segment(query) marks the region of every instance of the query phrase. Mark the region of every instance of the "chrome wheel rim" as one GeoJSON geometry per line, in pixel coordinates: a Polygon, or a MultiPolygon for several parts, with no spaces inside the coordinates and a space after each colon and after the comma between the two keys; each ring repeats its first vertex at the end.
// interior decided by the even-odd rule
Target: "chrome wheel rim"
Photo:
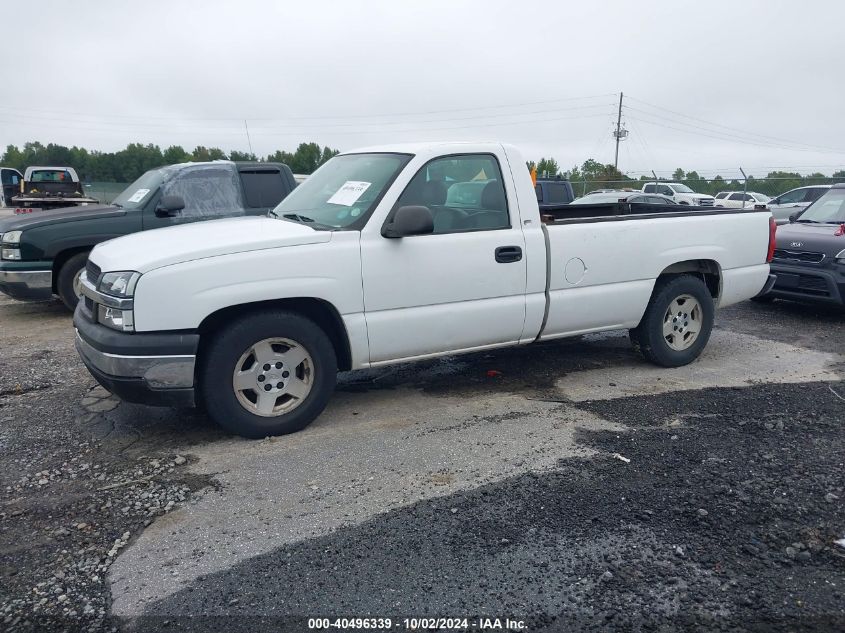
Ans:
{"type": "Polygon", "coordinates": [[[687,349],[695,343],[701,331],[703,315],[701,306],[697,299],[688,294],[683,294],[674,299],[669,305],[664,316],[663,327],[663,336],[670,348],[676,351],[682,351],[687,349]]]}
{"type": "Polygon", "coordinates": [[[79,269],[75,274],[72,281],[72,288],[73,292],[77,298],[82,298],[82,291],[81,276],[84,269],[79,269]]]}
{"type": "Polygon", "coordinates": [[[238,402],[250,413],[264,417],[276,417],[290,413],[304,402],[310,393],[314,382],[314,366],[312,358],[302,345],[293,340],[284,338],[268,338],[255,343],[243,353],[235,366],[233,374],[233,386],[238,402]]]}

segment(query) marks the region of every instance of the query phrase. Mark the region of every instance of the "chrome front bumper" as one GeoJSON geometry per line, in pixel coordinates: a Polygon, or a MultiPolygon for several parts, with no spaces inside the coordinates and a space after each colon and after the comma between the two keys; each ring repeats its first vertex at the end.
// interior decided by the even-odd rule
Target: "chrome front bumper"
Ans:
{"type": "Polygon", "coordinates": [[[86,362],[102,373],[117,379],[142,380],[152,389],[192,389],[194,385],[194,373],[196,357],[192,355],[168,356],[126,356],[106,353],[93,348],[76,332],[76,348],[86,362]]]}
{"type": "Polygon", "coordinates": [[[0,270],[0,291],[15,299],[30,301],[45,301],[52,299],[52,271],[34,271],[0,270]]]}

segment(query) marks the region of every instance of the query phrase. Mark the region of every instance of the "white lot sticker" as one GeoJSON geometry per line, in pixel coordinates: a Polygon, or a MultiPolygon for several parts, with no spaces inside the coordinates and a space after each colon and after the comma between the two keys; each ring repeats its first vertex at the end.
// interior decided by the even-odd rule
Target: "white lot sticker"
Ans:
{"type": "Polygon", "coordinates": [[[136,203],[141,201],[151,189],[138,189],[128,200],[128,202],[136,203]]]}
{"type": "Polygon", "coordinates": [[[328,199],[327,203],[349,206],[353,205],[368,188],[372,183],[361,181],[346,181],[336,193],[332,197],[328,199]]]}

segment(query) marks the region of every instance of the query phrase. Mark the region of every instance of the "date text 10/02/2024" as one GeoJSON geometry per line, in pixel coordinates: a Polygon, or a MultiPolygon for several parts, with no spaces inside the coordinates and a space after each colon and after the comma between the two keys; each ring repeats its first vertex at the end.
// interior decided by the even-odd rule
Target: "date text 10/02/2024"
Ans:
{"type": "Polygon", "coordinates": [[[386,618],[308,618],[308,628],[316,630],[342,629],[351,630],[384,630],[398,628],[409,630],[499,630],[524,631],[526,627],[524,620],[505,618],[424,618],[404,618],[400,619],[386,618]]]}

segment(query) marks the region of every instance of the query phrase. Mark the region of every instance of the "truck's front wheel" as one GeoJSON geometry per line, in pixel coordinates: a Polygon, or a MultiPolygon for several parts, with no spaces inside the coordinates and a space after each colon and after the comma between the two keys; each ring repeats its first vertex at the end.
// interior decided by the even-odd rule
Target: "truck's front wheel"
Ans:
{"type": "Polygon", "coordinates": [[[690,274],[658,279],[650,301],[640,324],[629,332],[634,347],[649,361],[665,367],[677,367],[690,363],[700,355],[709,340],[714,320],[714,302],[707,287],[702,280],[690,274]]]}
{"type": "Polygon", "coordinates": [[[333,345],[323,330],[307,318],[287,311],[269,311],[253,314],[238,320],[216,334],[206,351],[201,367],[199,386],[203,403],[213,420],[233,433],[255,439],[299,431],[313,421],[324,410],[336,383],[337,363],[333,345]]]}
{"type": "Polygon", "coordinates": [[[80,277],[85,268],[89,253],[90,252],[86,251],[74,255],[64,262],[59,270],[56,282],[56,288],[59,296],[69,310],[74,311],[81,296],[81,288],[80,277]]]}

